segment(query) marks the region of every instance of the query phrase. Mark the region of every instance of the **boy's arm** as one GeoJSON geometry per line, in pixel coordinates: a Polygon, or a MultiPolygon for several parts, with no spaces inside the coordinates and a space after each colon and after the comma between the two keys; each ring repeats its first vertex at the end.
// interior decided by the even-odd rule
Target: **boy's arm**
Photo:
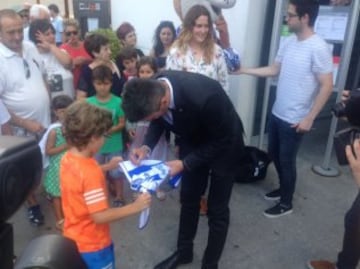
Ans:
{"type": "Polygon", "coordinates": [[[124,160],[123,159],[122,157],[113,157],[110,161],[104,164],[100,165],[101,168],[103,172],[106,172],[114,169],[119,168],[119,163],[124,160]]]}
{"type": "Polygon", "coordinates": [[[134,202],[123,207],[117,208],[112,208],[106,209],[102,211],[91,214],[91,216],[94,222],[98,224],[107,223],[120,219],[136,214],[149,207],[151,202],[151,195],[148,193],[142,193],[134,202]]]}
{"type": "Polygon", "coordinates": [[[47,139],[45,151],[46,155],[50,156],[58,154],[66,150],[67,149],[67,145],[66,143],[57,147],[55,146],[56,142],[56,130],[54,129],[52,130],[51,130],[48,136],[48,139],[47,139]]]}
{"type": "Polygon", "coordinates": [[[125,125],[126,122],[125,117],[119,117],[118,124],[111,127],[109,131],[109,135],[110,134],[120,131],[124,129],[125,125]]]}

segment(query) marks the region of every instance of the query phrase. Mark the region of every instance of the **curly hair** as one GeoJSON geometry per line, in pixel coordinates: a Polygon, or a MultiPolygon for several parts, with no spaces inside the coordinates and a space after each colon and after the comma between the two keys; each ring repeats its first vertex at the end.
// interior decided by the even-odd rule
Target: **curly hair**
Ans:
{"type": "Polygon", "coordinates": [[[193,29],[195,25],[197,19],[201,16],[207,16],[208,20],[209,31],[203,45],[204,55],[204,59],[206,64],[210,64],[213,60],[215,47],[215,42],[213,34],[214,30],[209,11],[208,12],[207,8],[201,5],[195,5],[186,13],[183,23],[183,28],[180,33],[178,39],[174,41],[173,47],[177,47],[180,51],[180,52],[184,54],[188,48],[188,46],[193,36],[193,29]]]}
{"type": "Polygon", "coordinates": [[[173,22],[169,21],[162,21],[157,27],[155,31],[154,40],[154,45],[153,47],[154,55],[157,57],[164,53],[165,49],[164,46],[161,41],[160,36],[161,31],[165,28],[169,28],[173,35],[172,43],[175,40],[176,36],[176,30],[174,25],[173,22]]]}
{"type": "Polygon", "coordinates": [[[112,117],[111,112],[108,111],[90,104],[83,100],[75,102],[66,109],[65,114],[65,118],[63,124],[63,133],[66,140],[69,145],[75,147],[80,150],[86,147],[90,142],[93,137],[100,137],[105,134],[111,128],[112,124],[112,117]]]}

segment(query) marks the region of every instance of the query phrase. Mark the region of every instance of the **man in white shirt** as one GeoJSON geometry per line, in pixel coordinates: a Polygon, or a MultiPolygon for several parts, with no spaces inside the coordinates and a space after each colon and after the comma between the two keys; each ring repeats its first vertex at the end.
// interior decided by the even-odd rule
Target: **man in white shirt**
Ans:
{"type": "Polygon", "coordinates": [[[59,13],[60,13],[58,6],[54,4],[51,4],[48,6],[49,12],[50,10],[51,22],[55,29],[55,41],[57,46],[59,46],[62,44],[63,38],[63,19],[60,15],[59,13]]]}
{"type": "Polygon", "coordinates": [[[9,121],[10,123],[10,115],[0,99],[0,135],[11,135],[11,131],[9,121]]]}
{"type": "Polygon", "coordinates": [[[289,30],[294,33],[280,47],[274,63],[270,66],[257,68],[241,68],[238,73],[263,77],[279,75],[276,96],[269,122],[269,140],[268,151],[275,165],[280,181],[279,188],[266,194],[264,199],[271,200],[280,200],[276,205],[264,211],[264,216],[272,218],[292,213],[292,200],[295,189],[296,179],[296,156],[304,133],[309,132],[316,117],[332,93],[332,54],[325,41],[314,32],[313,27],[320,7],[316,0],[290,0],[287,10],[286,19],[289,30]]]}
{"type": "MultiPolygon", "coordinates": [[[[4,9],[0,11],[0,97],[11,117],[10,122],[13,135],[20,136],[39,137],[50,123],[50,104],[49,95],[43,78],[43,74],[39,63],[37,50],[33,44],[28,42],[23,42],[23,26],[21,17],[13,10],[4,9]]],[[[37,226],[43,224],[43,216],[33,193],[28,198],[29,210],[29,221],[37,226]]]]}
{"type": "Polygon", "coordinates": [[[29,36],[29,26],[32,21],[39,19],[46,19],[50,20],[50,12],[48,8],[44,5],[40,4],[34,4],[30,7],[29,14],[29,23],[24,29],[24,40],[26,41],[30,41],[29,36]]]}

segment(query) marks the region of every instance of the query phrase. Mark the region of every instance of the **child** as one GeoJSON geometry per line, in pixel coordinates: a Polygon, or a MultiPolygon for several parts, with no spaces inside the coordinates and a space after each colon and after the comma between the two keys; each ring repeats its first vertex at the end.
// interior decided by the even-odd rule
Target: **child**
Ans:
{"type": "Polygon", "coordinates": [[[135,48],[127,46],[127,47],[122,48],[118,56],[118,60],[122,65],[124,67],[123,74],[125,81],[127,81],[134,77],[136,77],[137,73],[136,65],[137,63],[137,53],[135,49],[135,48]]]}
{"type": "MultiPolygon", "coordinates": [[[[110,112],[83,101],[78,101],[73,104],[66,110],[64,123],[63,125],[64,135],[69,146],[68,150],[63,157],[61,161],[60,172],[60,183],[61,187],[62,203],[65,218],[63,235],[75,241],[79,251],[89,269],[107,268],[111,269],[115,268],[115,259],[109,224],[111,222],[137,213],[150,206],[151,198],[149,194],[141,194],[136,201],[121,208],[109,208],[108,204],[105,177],[102,169],[93,157],[100,149],[104,143],[108,131],[113,125],[112,116],[110,112]]],[[[108,169],[114,169],[118,167],[118,163],[121,158],[113,158],[108,164],[108,169]]]]}
{"type": "Polygon", "coordinates": [[[56,220],[56,229],[62,230],[64,220],[63,213],[61,205],[61,200],[59,178],[59,172],[60,162],[62,157],[67,149],[67,145],[65,140],[62,134],[62,129],[61,124],[64,118],[64,111],[73,101],[69,96],[65,95],[60,95],[53,98],[52,103],[52,107],[54,114],[58,121],[57,125],[54,125],[55,127],[51,129],[47,135],[45,145],[45,155],[48,156],[48,164],[46,168],[45,176],[44,181],[44,187],[46,192],[51,198],[51,199],[56,220]]]}
{"type": "MultiPolygon", "coordinates": [[[[110,111],[112,115],[113,125],[107,133],[108,137],[106,139],[104,144],[96,155],[95,157],[100,165],[104,164],[111,160],[114,157],[120,157],[123,153],[123,148],[122,131],[125,126],[125,120],[124,113],[121,107],[121,98],[116,96],[111,93],[112,81],[112,71],[107,65],[99,65],[92,70],[92,81],[96,92],[95,96],[87,98],[87,102],[110,111]]],[[[108,172],[110,190],[113,191],[115,196],[113,202],[113,207],[119,207],[124,205],[123,190],[123,175],[119,169],[115,169],[108,172]]]]}
{"type": "MultiPolygon", "coordinates": [[[[155,58],[146,56],[140,58],[139,62],[137,64],[137,73],[139,78],[149,78],[153,76],[157,71],[157,66],[155,58]]],[[[168,144],[164,133],[160,138],[158,143],[154,148],[149,157],[149,159],[161,160],[166,161],[168,158],[168,144]]],[[[145,121],[137,123],[134,131],[130,135],[133,139],[132,143],[131,148],[136,148],[141,146],[145,135],[149,126],[149,122],[145,121]]],[[[166,198],[166,194],[162,191],[158,189],[156,192],[156,197],[161,201],[166,198]]]]}

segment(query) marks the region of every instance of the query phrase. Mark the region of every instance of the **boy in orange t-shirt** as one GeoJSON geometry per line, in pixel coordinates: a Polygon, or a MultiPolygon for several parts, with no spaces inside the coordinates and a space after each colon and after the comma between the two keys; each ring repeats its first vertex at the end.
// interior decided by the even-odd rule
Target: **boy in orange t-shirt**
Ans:
{"type": "Polygon", "coordinates": [[[109,222],[117,220],[137,213],[150,206],[151,198],[149,194],[141,194],[135,202],[120,208],[109,208],[108,201],[106,184],[104,174],[104,170],[116,169],[121,158],[113,158],[109,163],[100,167],[93,157],[99,150],[104,142],[104,137],[112,125],[112,119],[111,114],[107,111],[89,104],[83,101],[79,101],[68,107],[65,113],[65,118],[63,126],[64,135],[68,144],[70,147],[61,160],[60,173],[60,184],[62,200],[62,205],[65,219],[64,226],[64,236],[68,237],[76,242],[79,251],[89,269],[110,268],[115,268],[115,261],[112,241],[110,235],[109,222]]]}

